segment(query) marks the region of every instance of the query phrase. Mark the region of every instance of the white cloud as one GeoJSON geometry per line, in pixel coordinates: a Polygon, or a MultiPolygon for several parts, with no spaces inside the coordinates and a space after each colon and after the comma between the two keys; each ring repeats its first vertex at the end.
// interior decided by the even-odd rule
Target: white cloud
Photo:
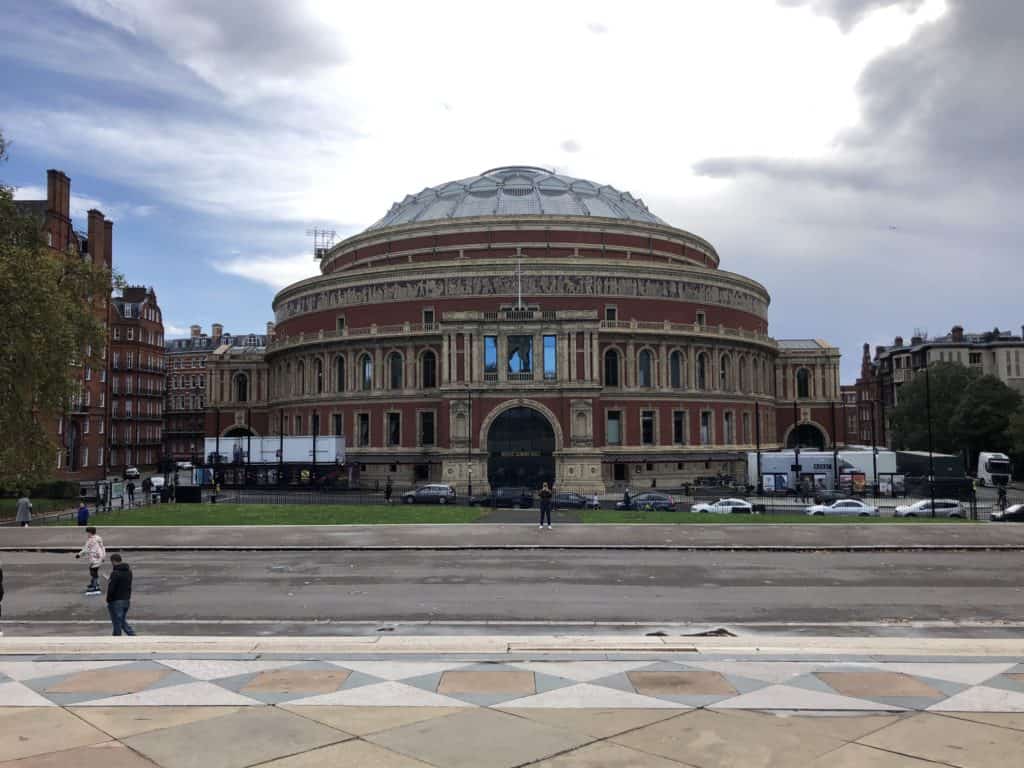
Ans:
{"type": "MultiPolygon", "coordinates": [[[[129,217],[143,218],[149,216],[158,209],[152,205],[138,205],[120,202],[114,203],[106,203],[97,198],[72,192],[70,200],[70,210],[71,216],[77,227],[84,230],[90,208],[101,211],[109,220],[117,221],[129,217]]],[[[15,199],[24,200],[47,200],[47,192],[43,187],[36,185],[15,187],[14,194],[15,199]]]]}
{"type": "Polygon", "coordinates": [[[224,261],[211,262],[212,267],[222,273],[241,277],[268,285],[276,289],[280,289],[297,281],[319,274],[318,265],[309,252],[285,257],[263,256],[237,256],[224,261]]]}
{"type": "Polygon", "coordinates": [[[170,339],[175,338],[186,337],[190,335],[190,328],[176,325],[176,324],[164,321],[164,330],[165,338],[170,339]]]}

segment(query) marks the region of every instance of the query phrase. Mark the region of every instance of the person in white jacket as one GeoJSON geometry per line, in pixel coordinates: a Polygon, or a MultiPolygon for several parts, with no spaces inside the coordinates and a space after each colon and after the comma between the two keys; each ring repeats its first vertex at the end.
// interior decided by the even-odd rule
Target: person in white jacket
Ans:
{"type": "Polygon", "coordinates": [[[90,582],[86,590],[85,595],[101,595],[98,578],[100,565],[105,559],[105,549],[102,538],[97,533],[95,527],[90,526],[85,529],[88,535],[85,543],[81,550],[75,555],[76,559],[84,555],[88,556],[89,564],[90,582]]]}

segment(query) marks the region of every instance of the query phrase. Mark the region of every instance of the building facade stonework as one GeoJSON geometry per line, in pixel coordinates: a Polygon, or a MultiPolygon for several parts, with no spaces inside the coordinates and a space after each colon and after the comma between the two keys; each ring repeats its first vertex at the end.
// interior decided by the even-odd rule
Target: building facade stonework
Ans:
{"type": "Polygon", "coordinates": [[[274,300],[276,328],[264,351],[248,355],[223,354],[207,362],[210,381],[207,434],[345,435],[349,468],[358,467],[360,480],[439,481],[482,490],[490,486],[536,485],[543,479],[591,493],[623,486],[678,485],[702,477],[741,474],[745,451],[791,444],[832,446],[831,404],[839,400],[838,350],[818,340],[777,341],[768,334],[769,292],[755,280],[719,269],[719,255],[707,240],[664,223],[628,192],[520,165],[430,188],[395,205],[380,222],[324,252],[319,275],[283,289],[274,300]]]}

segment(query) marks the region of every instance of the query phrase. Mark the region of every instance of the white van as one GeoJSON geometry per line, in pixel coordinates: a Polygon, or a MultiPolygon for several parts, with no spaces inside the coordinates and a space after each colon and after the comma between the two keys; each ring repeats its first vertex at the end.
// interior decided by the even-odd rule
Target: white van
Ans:
{"type": "Polygon", "coordinates": [[[1009,481],[1011,473],[1010,459],[1006,454],[995,452],[980,452],[978,458],[977,478],[979,485],[1006,485],[1009,481]]]}

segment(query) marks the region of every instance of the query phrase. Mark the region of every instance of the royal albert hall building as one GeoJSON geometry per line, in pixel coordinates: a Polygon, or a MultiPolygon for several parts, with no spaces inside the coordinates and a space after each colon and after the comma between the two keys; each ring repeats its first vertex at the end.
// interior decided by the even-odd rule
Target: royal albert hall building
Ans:
{"type": "Polygon", "coordinates": [[[832,404],[839,401],[838,350],[817,339],[779,341],[768,335],[769,292],[755,280],[719,268],[719,254],[707,240],[666,223],[629,192],[533,167],[512,165],[426,189],[395,204],[379,222],[321,253],[320,274],[285,288],[274,298],[275,331],[259,355],[212,355],[207,435],[345,435],[347,476],[372,485],[390,475],[398,486],[428,481],[451,483],[458,493],[552,481],[562,488],[601,493],[621,487],[674,487],[706,476],[745,476],[747,451],[792,445],[832,447],[832,404]]]}

